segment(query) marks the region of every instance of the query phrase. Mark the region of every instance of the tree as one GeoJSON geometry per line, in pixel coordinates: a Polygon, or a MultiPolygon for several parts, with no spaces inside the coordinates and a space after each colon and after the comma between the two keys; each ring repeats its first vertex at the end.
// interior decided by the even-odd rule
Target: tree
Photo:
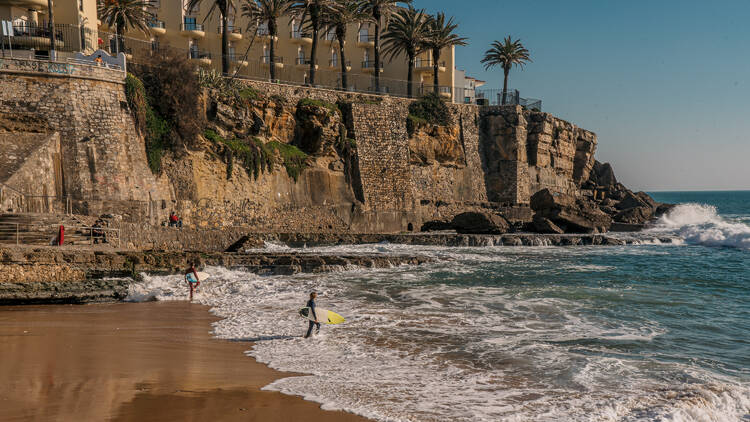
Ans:
{"type": "Polygon", "coordinates": [[[146,9],[150,5],[150,1],[146,0],[104,0],[98,3],[98,16],[101,21],[111,28],[115,28],[116,46],[115,54],[119,54],[122,44],[122,38],[128,27],[138,30],[149,36],[149,29],[148,22],[154,19],[154,15],[146,9]]]}
{"type": "Polygon", "coordinates": [[[490,49],[486,51],[484,57],[481,61],[485,66],[485,69],[488,70],[496,66],[502,66],[504,73],[504,81],[502,97],[502,104],[505,105],[507,100],[507,95],[509,74],[511,69],[514,65],[523,68],[526,63],[531,62],[529,52],[521,43],[519,38],[513,42],[510,35],[504,39],[504,42],[494,41],[490,49]]]}
{"type": "Polygon", "coordinates": [[[324,14],[329,6],[330,0],[295,0],[292,6],[292,11],[301,16],[300,27],[307,22],[312,30],[313,40],[311,48],[311,58],[309,74],[309,80],[311,85],[315,85],[316,69],[316,61],[319,39],[319,33],[322,26],[322,18],[324,14]]]}
{"type": "MultiPolygon", "coordinates": [[[[211,2],[211,5],[206,16],[207,20],[217,9],[219,12],[221,21],[222,35],[222,39],[221,43],[222,49],[222,74],[226,75],[229,73],[230,61],[230,57],[228,57],[229,45],[228,31],[229,31],[228,18],[230,13],[236,9],[235,0],[207,0],[211,2]]],[[[200,5],[203,0],[190,0],[187,5],[188,14],[191,14],[192,10],[200,5]]]]}
{"type": "Polygon", "coordinates": [[[408,8],[399,10],[392,18],[383,37],[384,54],[388,56],[390,60],[403,54],[407,55],[408,61],[408,77],[407,93],[409,97],[413,97],[413,75],[416,56],[422,52],[426,46],[426,41],[430,26],[430,21],[425,13],[424,9],[417,10],[410,5],[408,8]]]}
{"type": "Polygon", "coordinates": [[[392,15],[401,8],[400,4],[410,4],[412,0],[365,0],[364,5],[365,9],[371,16],[374,23],[375,31],[374,48],[375,88],[376,92],[380,92],[380,74],[382,66],[381,59],[381,25],[387,26],[392,15]]]}
{"type": "Polygon", "coordinates": [[[430,19],[430,27],[426,42],[426,47],[432,50],[432,57],[434,73],[434,88],[435,92],[439,92],[439,61],[443,50],[455,46],[463,46],[467,45],[467,38],[458,36],[455,31],[459,26],[453,22],[453,18],[447,19],[444,13],[440,12],[434,18],[430,19]]]}
{"type": "Polygon", "coordinates": [[[344,90],[348,89],[348,75],[347,64],[344,47],[346,36],[347,27],[351,24],[361,23],[367,20],[370,16],[363,10],[363,2],[360,0],[331,0],[330,5],[326,9],[322,20],[326,33],[333,32],[339,45],[339,50],[341,65],[341,73],[342,87],[344,90]]]}
{"type": "Polygon", "coordinates": [[[241,6],[242,14],[250,20],[249,28],[253,28],[260,22],[267,23],[270,39],[269,55],[270,79],[275,81],[276,77],[275,66],[275,39],[278,35],[278,19],[290,14],[292,5],[292,0],[243,0],[246,2],[241,6]]]}

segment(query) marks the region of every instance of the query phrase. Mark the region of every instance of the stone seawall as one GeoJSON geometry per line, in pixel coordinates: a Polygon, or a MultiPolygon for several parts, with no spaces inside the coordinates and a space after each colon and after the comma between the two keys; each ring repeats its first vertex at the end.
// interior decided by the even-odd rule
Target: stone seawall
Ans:
{"type": "MultiPolygon", "coordinates": [[[[518,209],[528,205],[531,195],[544,188],[563,193],[575,193],[592,168],[597,136],[545,113],[531,112],[515,106],[483,107],[450,104],[451,122],[445,126],[422,126],[413,134],[406,132],[408,109],[412,100],[245,80],[264,99],[242,109],[201,99],[213,124],[225,126],[228,138],[242,133],[248,143],[263,135],[264,141],[301,145],[315,143],[309,136],[321,136],[328,150],[310,155],[306,169],[295,180],[280,167],[253,177],[240,170],[243,161],[218,155],[215,145],[201,139],[198,148],[172,154],[162,162],[166,172],[157,178],[148,168],[143,138],[136,132],[127,104],[121,74],[90,67],[55,75],[42,68],[6,61],[0,72],[0,131],[11,135],[32,132],[45,136],[59,135],[60,177],[49,176],[48,195],[70,198],[75,212],[88,215],[117,214],[127,223],[157,225],[174,209],[189,227],[207,230],[241,227],[244,231],[263,232],[394,233],[420,230],[426,221],[448,221],[464,211],[518,209]],[[305,99],[341,105],[349,111],[329,116],[300,115],[299,101],[305,99]],[[339,140],[357,144],[348,157],[330,152],[339,140]],[[346,139],[337,140],[339,126],[346,126],[346,139]],[[307,125],[313,120],[321,125],[311,132],[307,125]]],[[[193,245],[198,236],[186,233],[163,237],[144,229],[137,233],[131,230],[134,244],[193,245]]],[[[226,246],[206,233],[211,251],[226,246]]],[[[530,212],[517,212],[522,223],[530,221],[530,212]]]]}

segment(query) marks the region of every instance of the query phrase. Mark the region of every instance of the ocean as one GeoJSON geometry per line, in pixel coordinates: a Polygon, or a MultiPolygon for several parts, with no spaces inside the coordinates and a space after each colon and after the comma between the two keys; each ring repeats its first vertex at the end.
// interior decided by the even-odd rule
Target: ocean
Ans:
{"type": "MultiPolygon", "coordinates": [[[[381,421],[750,421],[750,192],[653,193],[655,200],[682,204],[649,230],[678,239],[674,244],[643,244],[611,247],[503,247],[457,248],[379,244],[308,249],[320,253],[415,253],[441,258],[440,262],[419,267],[406,266],[376,270],[346,267],[335,273],[264,277],[220,268],[206,269],[215,276],[204,284],[196,301],[213,307],[211,311],[222,318],[213,328],[216,337],[254,342],[247,355],[280,370],[305,374],[276,381],[264,388],[320,402],[325,409],[341,409],[381,421]],[[346,316],[346,324],[324,327],[316,338],[302,339],[308,323],[296,314],[312,290],[319,292],[318,305],[346,316]]],[[[147,277],[131,288],[130,300],[186,300],[182,276],[147,277]]],[[[269,245],[269,249],[284,250],[285,246],[269,245]]]]}

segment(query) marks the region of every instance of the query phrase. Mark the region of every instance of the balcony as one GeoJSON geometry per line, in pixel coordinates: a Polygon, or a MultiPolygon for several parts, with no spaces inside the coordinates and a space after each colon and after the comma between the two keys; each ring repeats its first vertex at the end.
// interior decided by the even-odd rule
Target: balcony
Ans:
{"type": "MultiPolygon", "coordinates": [[[[341,69],[341,62],[338,60],[329,60],[329,67],[331,70],[335,70],[340,71],[341,69]]],[[[351,66],[351,62],[347,60],[346,64],[346,68],[347,72],[351,71],[352,67],[351,66]]]]}
{"type": "MultiPolygon", "coordinates": [[[[434,61],[431,59],[422,59],[418,58],[415,63],[415,71],[422,73],[428,73],[432,74],[434,71],[434,61]]],[[[446,63],[447,62],[443,61],[438,63],[438,72],[446,72],[447,68],[446,67],[446,63]]]]}
{"type": "Polygon", "coordinates": [[[190,50],[190,59],[195,60],[204,65],[211,65],[212,61],[210,52],[204,51],[190,50]]]}
{"type": "Polygon", "coordinates": [[[337,39],[335,33],[327,33],[323,35],[322,39],[324,43],[328,45],[332,45],[337,42],[337,39]]]}
{"type": "Polygon", "coordinates": [[[158,20],[153,20],[148,23],[148,25],[151,33],[155,35],[164,35],[166,32],[166,26],[164,21],[158,20]]]}
{"type": "MultiPolygon", "coordinates": [[[[284,67],[284,63],[283,57],[279,57],[277,56],[275,57],[274,58],[274,64],[276,68],[283,69],[284,67]]],[[[266,65],[270,64],[270,57],[268,56],[262,56],[261,59],[261,63],[266,64],[266,65]]]]}
{"type": "Polygon", "coordinates": [[[441,96],[449,99],[452,98],[452,91],[451,87],[446,86],[442,86],[440,87],[439,88],[439,93],[441,96]]]}
{"type": "Polygon", "coordinates": [[[359,33],[357,39],[357,47],[362,48],[374,48],[375,42],[375,37],[374,35],[370,35],[366,33],[359,33]]]}
{"type": "MultiPolygon", "coordinates": [[[[304,58],[298,57],[295,62],[296,67],[300,69],[309,69],[310,65],[312,64],[313,60],[309,58],[304,58]]],[[[319,67],[316,61],[315,66],[316,71],[319,67]]]]}
{"type": "Polygon", "coordinates": [[[293,44],[306,45],[312,45],[312,35],[308,33],[300,31],[292,31],[290,34],[290,39],[293,44]]]}
{"type": "Polygon", "coordinates": [[[181,32],[183,36],[194,38],[201,38],[205,37],[204,25],[190,22],[185,23],[181,24],[181,32]]]}
{"type": "Polygon", "coordinates": [[[271,37],[269,29],[261,27],[256,30],[256,37],[260,38],[262,40],[267,43],[269,41],[273,38],[273,41],[276,42],[278,41],[278,36],[275,36],[271,37]]]}
{"type": "Polygon", "coordinates": [[[42,11],[46,11],[48,6],[48,0],[7,0],[0,2],[0,4],[31,9],[42,11]]]}
{"type": "MultiPolygon", "coordinates": [[[[230,25],[228,27],[228,37],[230,41],[238,41],[242,39],[243,38],[241,30],[241,28],[230,25]]],[[[221,25],[220,25],[218,29],[218,33],[221,37],[223,30],[223,29],[221,25]]]]}
{"type": "Polygon", "coordinates": [[[245,61],[243,56],[236,55],[231,53],[228,57],[230,62],[235,64],[236,65],[241,67],[245,67],[249,65],[249,64],[246,60],[245,61]]]}
{"type": "MultiPolygon", "coordinates": [[[[362,72],[367,73],[375,73],[375,63],[376,62],[372,61],[367,60],[369,61],[362,61],[361,66],[362,72]]],[[[382,65],[381,63],[380,73],[384,72],[383,71],[382,65]]]]}

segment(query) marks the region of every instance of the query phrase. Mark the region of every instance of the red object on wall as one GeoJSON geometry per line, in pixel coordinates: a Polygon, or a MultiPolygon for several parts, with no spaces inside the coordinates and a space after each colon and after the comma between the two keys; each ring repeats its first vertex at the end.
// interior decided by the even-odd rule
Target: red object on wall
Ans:
{"type": "Polygon", "coordinates": [[[59,226],[58,246],[62,246],[64,242],[64,232],[65,230],[63,225],[59,226]]]}

